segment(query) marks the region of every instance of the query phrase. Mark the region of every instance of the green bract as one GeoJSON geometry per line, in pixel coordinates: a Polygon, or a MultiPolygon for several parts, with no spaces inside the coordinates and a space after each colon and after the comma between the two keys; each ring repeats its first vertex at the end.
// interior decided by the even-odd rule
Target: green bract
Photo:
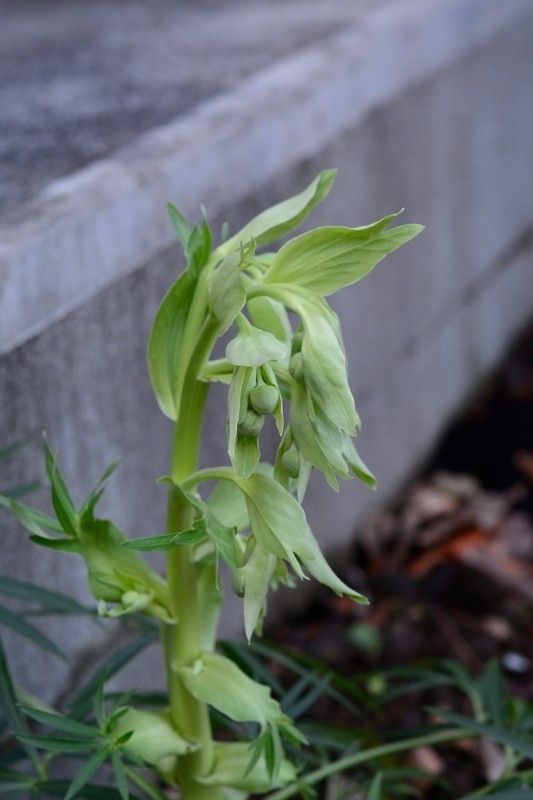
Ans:
{"type": "Polygon", "coordinates": [[[274,206],[258,215],[241,230],[218,248],[219,252],[224,255],[253,241],[257,246],[268,244],[277,240],[302,223],[313,208],[327,196],[335,179],[336,170],[328,170],[322,172],[306,189],[299,194],[274,206]]]}
{"type": "Polygon", "coordinates": [[[150,765],[156,765],[163,760],[194,751],[200,745],[185,740],[177,733],[173,726],[168,712],[157,713],[130,708],[125,708],[112,727],[112,735],[118,738],[129,736],[124,746],[125,751],[132,756],[150,765]]]}
{"type": "Polygon", "coordinates": [[[330,227],[320,228],[297,237],[283,246],[273,260],[265,277],[265,283],[297,284],[322,296],[326,296],[358,281],[371,271],[384,257],[418,235],[424,229],[419,225],[405,225],[386,230],[389,223],[399,215],[392,214],[371,225],[358,228],[330,227]]]}
{"type": "MultiPolygon", "coordinates": [[[[323,227],[303,234],[266,253],[257,251],[295,229],[330,191],[336,172],[324,171],[300,193],[258,215],[242,229],[214,247],[207,220],[191,228],[177,208],[169,204],[169,216],[186,257],[186,266],[164,297],[155,318],[148,343],[148,366],[153,389],[162,411],[174,421],[169,476],[161,480],[167,487],[167,520],[163,531],[136,531],[138,538],[128,538],[113,522],[95,517],[95,507],[116,464],[111,465],[79,509],[74,503],[51,450],[45,445],[45,456],[53,517],[2,495],[0,502],[15,514],[37,544],[84,558],[89,586],[102,616],[134,615],[149,630],[148,643],[160,629],[168,688],[168,705],[156,711],[134,708],[135,697],[115,703],[108,718],[104,691],[107,669],[94,682],[94,726],[82,723],[89,695],[82,695],[73,708],[74,719],[33,709],[32,717],[71,738],[32,736],[20,721],[13,690],[8,710],[31,760],[37,748],[89,755],[67,789],[66,798],[75,797],[106,760],[111,764],[119,798],[127,800],[129,779],[148,797],[162,797],[161,791],[128,765],[151,765],[167,786],[179,788],[181,800],[241,800],[296,780],[296,769],[284,755],[284,741],[294,749],[306,742],[269,688],[256,682],[231,658],[216,652],[216,633],[222,598],[221,561],[229,572],[234,590],[243,600],[245,633],[248,639],[261,631],[270,589],[312,577],[335,592],[362,604],[368,601],[333,572],[314,537],[301,504],[313,469],[318,469],[336,490],[339,478],[356,477],[371,487],[376,483],[351,441],[361,425],[350,388],[339,320],[324,298],[362,278],[384,257],[421,232],[418,225],[389,226],[396,214],[362,228],[323,227]],[[228,384],[227,437],[229,465],[197,470],[206,397],[213,382],[228,384]],[[231,720],[235,731],[245,730],[248,741],[214,742],[211,727],[211,713],[231,720]],[[274,467],[261,462],[261,435],[280,437],[274,467]],[[161,551],[167,560],[164,579],[143,560],[144,551],[161,551]],[[217,339],[228,330],[225,356],[210,360],[217,339]],[[202,495],[205,480],[216,483],[206,498],[202,495]]],[[[17,627],[49,650],[54,645],[23,619],[17,627]]]]}

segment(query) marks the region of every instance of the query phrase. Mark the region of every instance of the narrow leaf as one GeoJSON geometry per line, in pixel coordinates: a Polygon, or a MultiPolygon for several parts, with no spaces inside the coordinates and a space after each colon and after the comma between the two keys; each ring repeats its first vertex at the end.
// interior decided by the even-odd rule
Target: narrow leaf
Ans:
{"type": "Polygon", "coordinates": [[[65,796],[65,800],[71,800],[77,795],[80,790],[98,770],[107,759],[109,755],[109,749],[106,748],[95,752],[84,764],[72,781],[65,796]]]}
{"type": "Polygon", "coordinates": [[[368,800],[382,800],[382,794],[383,774],[382,772],[378,772],[373,779],[369,788],[368,796],[368,800]]]}
{"type": "Polygon", "coordinates": [[[305,190],[289,199],[285,200],[262,212],[222,245],[217,248],[218,253],[225,255],[253,241],[259,246],[265,245],[278,239],[302,223],[312,209],[326,197],[330,190],[336,175],[336,170],[327,170],[320,173],[305,190]]]}
{"type": "Polygon", "coordinates": [[[68,660],[66,656],[49,638],[33,625],[17,614],[0,605],[0,625],[5,625],[43,649],[57,656],[65,661],[68,660]]]}
{"type": "Polygon", "coordinates": [[[69,754],[74,753],[82,753],[86,752],[94,747],[94,741],[87,739],[84,741],[67,738],[54,737],[20,733],[16,731],[15,734],[19,740],[40,749],[50,752],[69,754]]]}
{"type": "Polygon", "coordinates": [[[50,448],[45,439],[44,445],[46,470],[51,487],[52,503],[58,519],[65,533],[73,537],[77,536],[77,518],[76,509],[68,491],[65,481],[57,465],[57,458],[50,448]]]}
{"type": "MultiPolygon", "coordinates": [[[[107,786],[90,783],[86,783],[77,793],[77,798],[88,800],[122,800],[119,792],[107,786]]],[[[70,786],[70,782],[65,780],[46,780],[39,782],[38,787],[44,796],[52,795],[63,799],[70,786]]],[[[130,794],[130,800],[140,800],[139,796],[130,794]]]]}
{"type": "Polygon", "coordinates": [[[79,737],[84,737],[97,738],[101,735],[99,730],[95,728],[59,714],[46,712],[32,707],[24,706],[23,710],[26,715],[43,724],[53,729],[79,737]]]}
{"type": "Polygon", "coordinates": [[[191,270],[183,272],[164,297],[153,323],[148,344],[148,365],[153,389],[162,411],[174,421],[179,404],[180,382],[180,364],[187,361],[189,354],[183,352],[182,344],[185,325],[197,281],[191,270]]]}
{"type": "Polygon", "coordinates": [[[246,294],[241,276],[242,268],[242,258],[240,253],[230,253],[220,264],[212,274],[209,289],[209,305],[212,312],[221,324],[221,333],[228,329],[245,304],[246,294]]]}
{"type": "Polygon", "coordinates": [[[36,544],[53,550],[71,553],[76,553],[80,551],[79,543],[75,540],[63,538],[54,538],[46,536],[31,535],[30,540],[36,544]]]}
{"type": "Polygon", "coordinates": [[[189,226],[184,216],[175,205],[169,202],[167,205],[167,211],[171,222],[180,243],[185,253],[187,253],[187,245],[189,240],[190,234],[189,226]]]}
{"type": "Polygon", "coordinates": [[[115,779],[116,787],[122,800],[129,800],[129,793],[127,777],[125,771],[121,756],[118,752],[113,751],[111,755],[111,763],[115,779]]]}
{"type": "Polygon", "coordinates": [[[23,503],[5,495],[0,495],[0,504],[12,512],[27,531],[36,535],[45,536],[47,531],[51,531],[63,533],[63,528],[57,521],[45,514],[23,503]]]}
{"type": "Polygon", "coordinates": [[[79,615],[93,614],[93,609],[87,607],[82,605],[75,600],[63,594],[29,583],[20,581],[4,576],[0,576],[0,593],[8,596],[13,597],[30,602],[38,603],[42,608],[50,612],[79,615]]]}
{"type": "Polygon", "coordinates": [[[206,534],[206,530],[205,525],[201,525],[190,530],[177,533],[170,533],[149,537],[130,540],[124,543],[124,546],[132,550],[147,551],[165,551],[183,545],[195,544],[205,538],[206,534]]]}
{"type": "Polygon", "coordinates": [[[90,712],[94,696],[103,681],[108,680],[120,671],[141,652],[157,638],[157,630],[132,640],[112,654],[108,660],[104,662],[91,679],[84,686],[71,706],[71,713],[78,718],[84,716],[90,712]]]}
{"type": "Polygon", "coordinates": [[[300,287],[308,289],[322,296],[326,296],[358,281],[370,272],[384,257],[421,233],[423,227],[419,225],[405,225],[386,230],[387,225],[398,215],[394,213],[371,225],[359,228],[331,227],[319,228],[296,237],[281,248],[274,259],[265,278],[265,283],[295,283],[300,287]]]}
{"type": "Polygon", "coordinates": [[[252,680],[230,659],[215,653],[205,653],[191,666],[181,667],[177,669],[187,688],[195,698],[212,706],[233,720],[240,722],[258,722],[263,728],[270,722],[274,724],[283,718],[280,706],[271,696],[269,688],[261,685],[252,680]]]}
{"type": "Polygon", "coordinates": [[[229,361],[236,366],[247,367],[258,367],[269,361],[284,361],[288,356],[288,348],[286,343],[282,342],[271,333],[255,327],[248,322],[244,316],[238,319],[240,331],[236,338],[229,343],[226,349],[226,356],[229,361]]]}
{"type": "MultiPolygon", "coordinates": [[[[0,640],[0,706],[11,730],[27,733],[28,729],[26,721],[20,710],[14,686],[12,680],[6,656],[1,639],[0,640]]],[[[24,748],[30,759],[36,764],[38,763],[38,757],[33,746],[28,743],[22,742],[24,748]]]]}

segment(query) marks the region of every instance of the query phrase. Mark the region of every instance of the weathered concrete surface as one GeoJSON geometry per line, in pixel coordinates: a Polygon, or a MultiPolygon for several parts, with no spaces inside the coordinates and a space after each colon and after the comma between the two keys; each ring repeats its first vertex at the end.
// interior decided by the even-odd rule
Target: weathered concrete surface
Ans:
{"type": "Polygon", "coordinates": [[[194,111],[146,134],[125,150],[49,185],[37,199],[22,209],[15,223],[0,225],[0,352],[9,350],[86,301],[98,291],[153,257],[173,236],[162,208],[170,197],[188,213],[196,214],[202,201],[212,215],[241,199],[246,192],[293,167],[302,159],[313,157],[332,140],[359,123],[369,112],[488,41],[499,32],[531,15],[530,0],[513,0],[503,6],[499,0],[406,0],[372,8],[356,26],[285,58],[245,80],[233,91],[215,98],[194,111]]]}
{"type": "MultiPolygon", "coordinates": [[[[363,224],[405,204],[408,218],[428,225],[423,235],[338,299],[349,355],[352,383],[363,421],[360,450],[381,481],[377,496],[353,482],[344,485],[339,499],[333,498],[318,475],[309,494],[308,509],[314,528],[325,545],[346,543],[356,517],[391,493],[427,451],[441,427],[531,314],[533,301],[533,204],[528,169],[533,133],[532,96],[523,75],[531,71],[533,12],[476,40],[476,46],[439,71],[436,67],[388,92],[335,134],[324,126],[322,139],[304,152],[279,150],[284,172],[248,172],[250,195],[237,191],[225,205],[222,186],[216,185],[216,226],[226,217],[234,229],[259,209],[295,191],[324,166],[340,167],[338,183],[327,203],[313,214],[312,224],[336,223],[363,224]]],[[[146,337],[155,308],[177,269],[177,248],[171,248],[133,272],[130,263],[117,267],[112,284],[0,359],[0,442],[44,427],[58,449],[79,498],[114,454],[122,453],[125,458],[110,488],[104,507],[129,531],[144,535],[162,529],[162,491],[153,480],[167,469],[169,427],[158,411],[149,386],[144,357],[146,337]]],[[[73,557],[36,553],[17,528],[3,520],[2,572],[46,583],[52,578],[79,597],[85,597],[82,565],[73,557]]],[[[34,689],[52,669],[52,659],[39,657],[40,672],[21,646],[16,670],[22,683],[34,689]]],[[[5,480],[36,474],[41,466],[37,445],[14,459],[5,480]]],[[[76,635],[80,647],[98,644],[91,629],[60,621],[50,631],[66,643],[76,635]]],[[[225,460],[222,430],[208,430],[204,459],[225,460]]],[[[162,672],[149,661],[132,671],[134,684],[157,683],[162,672]]],[[[240,623],[240,607],[233,603],[225,618],[227,629],[235,630],[240,623]]],[[[60,687],[66,672],[57,671],[45,690],[49,698],[60,687]]],[[[187,176],[185,205],[196,203],[193,176],[187,176]]],[[[216,391],[210,402],[211,416],[219,416],[222,394],[216,391]]],[[[283,139],[274,139],[274,152],[264,155],[272,164],[283,139]]],[[[250,153],[257,153],[262,140],[250,139],[250,153]]],[[[209,171],[199,181],[207,187],[209,171]]]]}
{"type": "Polygon", "coordinates": [[[83,0],[0,0],[0,211],[14,219],[18,209],[49,182],[125,146],[143,132],[183,114],[216,93],[229,90],[242,79],[266,65],[357,20],[369,0],[346,3],[341,0],[321,0],[320,4],[297,0],[263,0],[251,3],[240,0],[182,2],[178,0],[100,0],[88,3],[83,0]]]}

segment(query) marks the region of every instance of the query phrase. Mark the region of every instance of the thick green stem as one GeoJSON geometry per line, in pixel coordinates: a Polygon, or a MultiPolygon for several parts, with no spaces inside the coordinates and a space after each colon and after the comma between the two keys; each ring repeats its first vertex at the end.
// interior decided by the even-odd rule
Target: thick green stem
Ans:
{"type": "MultiPolygon", "coordinates": [[[[177,759],[176,777],[182,792],[183,800],[220,800],[221,796],[216,788],[203,786],[196,781],[194,776],[209,771],[213,761],[211,728],[208,708],[189,693],[180,678],[176,668],[192,661],[201,654],[201,614],[193,547],[185,546],[169,551],[167,558],[167,575],[171,605],[177,624],[164,626],[163,635],[170,700],[171,717],[176,728],[184,736],[201,744],[200,750],[177,759]]],[[[197,374],[208,356],[218,330],[216,322],[209,317],[203,327],[184,378],[179,412],[174,431],[171,476],[178,483],[186,479],[197,467],[203,413],[209,385],[197,380],[197,374]]],[[[190,528],[194,509],[171,489],[169,495],[167,517],[167,531],[177,531],[190,528]]]]}

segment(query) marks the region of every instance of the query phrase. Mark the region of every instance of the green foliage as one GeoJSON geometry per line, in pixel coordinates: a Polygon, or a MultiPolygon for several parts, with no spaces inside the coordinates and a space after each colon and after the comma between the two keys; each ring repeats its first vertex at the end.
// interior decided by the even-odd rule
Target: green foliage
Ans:
{"type": "MultiPolygon", "coordinates": [[[[174,421],[168,492],[168,514],[164,532],[135,531],[137,538],[129,538],[110,520],[97,518],[95,510],[117,462],[112,462],[80,507],[75,504],[54,452],[45,441],[45,464],[53,513],[44,513],[14,498],[13,491],[0,495],[0,504],[14,514],[36,544],[83,558],[89,586],[101,617],[126,617],[141,629],[139,635],[114,653],[68,702],[65,714],[27,701],[22,708],[4,657],[0,662],[0,684],[6,719],[36,767],[29,779],[16,770],[9,772],[10,789],[65,797],[99,797],[102,787],[92,782],[104,763],[114,774],[114,796],[126,800],[134,790],[157,800],[163,796],[157,785],[139,770],[150,766],[163,784],[180,788],[183,800],[223,800],[276,789],[313,796],[312,781],[297,771],[344,747],[336,731],[313,731],[309,737],[312,756],[306,757],[306,737],[294,725],[322,695],[339,697],[331,675],[319,675],[297,664],[295,684],[285,693],[261,663],[257,651],[232,648],[214,653],[218,616],[222,598],[219,563],[227,565],[236,593],[243,597],[245,630],[249,641],[262,627],[269,591],[280,584],[294,586],[294,578],[313,578],[359,604],[368,601],[333,572],[320,550],[301,505],[313,467],[336,489],[338,479],[356,477],[372,487],[376,483],[352,444],[360,424],[348,382],[346,360],[339,321],[324,297],[359,280],[387,255],[420,233],[420,225],[388,227],[395,214],[364,228],[322,228],[294,238],[277,251],[256,253],[298,227],[330,191],[336,172],[323,171],[305,190],[258,215],[233,236],[224,235],[216,248],[206,219],[191,227],[176,206],[168,205],[169,218],[186,257],[186,265],[161,302],[148,341],[148,367],[154,392],[162,411],[174,421]],[[136,693],[113,699],[105,693],[106,682],[152,641],[160,627],[169,691],[157,708],[144,708],[136,693]],[[204,407],[210,383],[218,380],[228,385],[228,454],[232,465],[196,471],[204,407]],[[274,467],[261,463],[261,430],[270,415],[281,437],[274,467]],[[48,766],[57,757],[82,762],[68,783],[48,779],[48,766]],[[142,559],[143,551],[163,551],[167,562],[164,579],[142,559]],[[211,724],[221,718],[238,741],[213,742],[211,724]],[[223,359],[209,360],[217,338],[234,327],[223,359]],[[199,487],[207,480],[216,482],[207,500],[199,487]]],[[[5,579],[0,591],[39,605],[47,613],[88,615],[92,611],[55,593],[5,579]]],[[[0,608],[0,622],[58,656],[62,652],[29,621],[0,608]]],[[[381,778],[375,778],[370,796],[380,797],[381,778]]]]}

